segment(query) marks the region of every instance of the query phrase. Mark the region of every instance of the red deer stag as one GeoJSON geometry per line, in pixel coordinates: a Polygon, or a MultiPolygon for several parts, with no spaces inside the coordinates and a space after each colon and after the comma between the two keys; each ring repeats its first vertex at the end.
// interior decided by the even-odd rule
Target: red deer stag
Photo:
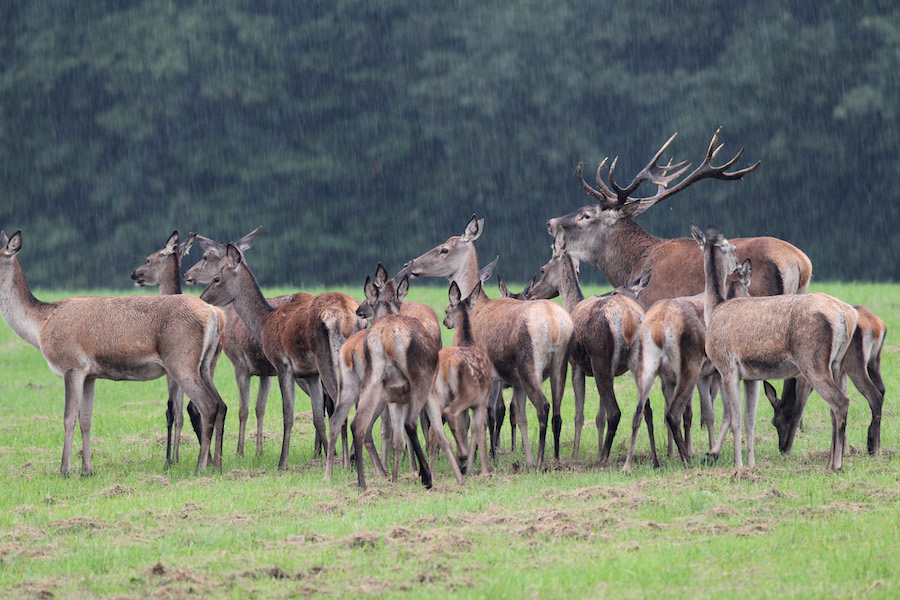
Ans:
{"type": "MultiPolygon", "coordinates": [[[[693,449],[691,439],[692,410],[690,404],[694,388],[698,388],[701,405],[701,418],[709,436],[709,447],[714,445],[714,414],[710,389],[712,380],[719,375],[705,353],[706,326],[704,318],[705,295],[661,300],[648,309],[641,327],[640,339],[641,357],[640,376],[638,380],[638,403],[632,422],[632,434],[623,471],[630,472],[641,415],[649,401],[650,390],[657,376],[661,379],[663,394],[666,404],[666,422],[670,442],[669,457],[673,455],[671,443],[681,441],[678,450],[684,465],[689,467],[693,449]],[[674,415],[683,415],[684,437],[675,434],[673,429],[679,429],[674,415]]],[[[751,260],[747,259],[723,281],[726,299],[747,296],[752,273],[751,260]]],[[[659,466],[656,449],[651,436],[651,455],[655,466],[659,466]]],[[[727,260],[734,262],[733,256],[727,260]]]]}
{"type": "Polygon", "coordinates": [[[309,379],[314,422],[319,439],[327,441],[322,390],[323,385],[332,397],[336,397],[338,352],[343,342],[361,327],[355,312],[359,303],[344,293],[326,293],[318,295],[300,294],[276,308],[266,301],[240,250],[230,243],[226,249],[224,265],[200,297],[214,305],[224,306],[234,302],[236,311],[260,344],[267,359],[276,368],[283,401],[283,441],[278,467],[281,471],[287,468],[291,434],[294,417],[294,382],[300,379],[309,379]]]}
{"type": "MultiPolygon", "coordinates": [[[[181,294],[181,260],[190,250],[196,234],[191,234],[186,241],[179,243],[179,234],[175,230],[162,248],[148,256],[145,263],[139,267],[130,275],[137,287],[158,286],[160,295],[181,294]]],[[[184,420],[183,415],[183,392],[172,378],[167,375],[168,399],[166,413],[167,430],[166,461],[168,465],[179,460],[179,445],[184,420]]],[[[199,441],[200,437],[199,413],[193,403],[189,402],[187,409],[199,441]]],[[[212,373],[217,362],[220,345],[211,366],[212,373]]],[[[230,319],[226,316],[226,333],[230,324],[230,319]]]]}
{"type": "Polygon", "coordinates": [[[40,302],[31,294],[17,257],[22,245],[22,234],[18,231],[10,237],[0,231],[0,311],[12,329],[26,341],[40,350],[53,373],[63,378],[65,387],[64,442],[60,473],[66,477],[70,471],[75,422],[79,421],[82,437],[82,475],[92,472],[90,438],[96,379],[147,381],[169,374],[197,406],[200,413],[202,435],[196,472],[203,472],[207,466],[214,431],[217,438],[212,463],[220,468],[225,406],[214,386],[210,370],[225,320],[223,312],[191,296],[183,295],[70,298],[51,303],[40,302]]]}
{"type": "Polygon", "coordinates": [[[748,439],[748,466],[755,465],[754,440],[756,401],[759,380],[802,377],[824,398],[831,408],[833,430],[828,465],[828,469],[841,470],[846,436],[846,422],[849,400],[834,381],[857,326],[857,312],[852,306],[824,294],[737,298],[726,301],[721,283],[734,266],[728,260],[733,248],[715,228],[709,227],[705,236],[694,226],[691,232],[702,248],[706,275],[705,306],[704,314],[707,327],[706,354],[721,375],[723,401],[728,405],[729,423],[724,423],[709,458],[717,459],[729,429],[734,437],[734,465],[742,467],[739,382],[746,379],[757,384],[746,390],[744,422],[748,439]]]}
{"type": "MultiPolygon", "coordinates": [[[[256,441],[256,454],[262,454],[264,419],[272,380],[278,372],[266,357],[260,344],[237,313],[232,303],[224,307],[227,323],[222,338],[223,350],[233,365],[239,396],[239,426],[237,446],[237,455],[244,455],[246,428],[249,415],[251,377],[259,377],[259,385],[255,409],[257,430],[256,441]]],[[[204,253],[201,259],[186,272],[184,278],[187,283],[208,285],[223,266],[227,244],[222,244],[198,234],[195,239],[204,253]]],[[[252,246],[261,228],[259,227],[233,244],[243,252],[252,246]]],[[[267,303],[276,308],[302,295],[312,296],[302,293],[266,298],[267,303]]],[[[297,385],[311,398],[310,386],[316,384],[301,378],[297,385]]],[[[315,454],[319,453],[323,445],[317,436],[315,454]]],[[[346,430],[343,434],[346,447],[346,430]]],[[[328,401],[326,397],[325,402],[327,409],[328,401]]]]}
{"type": "MultiPolygon", "coordinates": [[[[868,402],[872,416],[867,435],[867,447],[869,454],[880,455],[880,427],[885,388],[880,372],[881,354],[887,332],[886,325],[878,316],[862,306],[854,306],[858,314],[858,324],[841,366],[841,389],[846,393],[848,377],[868,402]]],[[[786,383],[783,392],[783,398],[779,400],[773,387],[767,381],[764,386],[766,395],[774,408],[773,424],[778,432],[779,448],[782,453],[789,453],[811,390],[808,384],[798,380],[794,388],[786,383]]]]}
{"type": "MultiPolygon", "coordinates": [[[[563,308],[554,302],[543,300],[524,302],[507,298],[490,300],[483,290],[473,301],[471,319],[477,345],[490,356],[494,379],[514,388],[513,400],[516,404],[515,412],[525,454],[527,468],[534,466],[527,431],[524,403],[526,395],[536,409],[540,426],[538,453],[536,468],[541,469],[543,464],[549,404],[541,388],[543,380],[550,377],[553,413],[554,457],[559,458],[559,437],[562,423],[560,412],[567,367],[569,345],[573,332],[572,320],[563,308]]],[[[462,234],[451,238],[412,261],[411,276],[445,277],[456,282],[462,295],[468,298],[482,279],[474,243],[483,231],[483,221],[473,215],[462,234]]],[[[492,455],[494,447],[492,431],[492,455]]]]}
{"type": "MultiPolygon", "coordinates": [[[[629,284],[645,269],[653,268],[653,279],[637,299],[645,309],[661,299],[691,296],[704,292],[704,272],[700,251],[690,238],[666,239],[656,238],[640,227],[633,219],[658,203],[678,193],[697,181],[708,178],[730,181],[739,180],[757,168],[760,163],[736,171],[725,172],[739,160],[743,150],[722,166],[710,165],[723,146],[716,146],[721,127],[712,138],[706,157],[700,166],[671,188],[666,187],[683,174],[689,166],[683,162],[661,166],[657,162],[676,136],[671,137],[653,157],[649,164],[624,188],[617,186],[614,176],[616,161],[610,166],[607,186],[600,177],[607,161],[601,162],[596,179],[599,190],[592,187],[581,177],[582,165],[578,166],[576,173],[586,193],[597,200],[597,204],[586,206],[568,215],[551,219],[547,223],[549,233],[555,238],[564,235],[569,253],[577,259],[598,266],[613,287],[629,284]],[[649,197],[631,197],[644,181],[658,186],[657,194],[649,197]]],[[[750,290],[752,296],[804,293],[807,289],[813,267],[805,254],[787,242],[771,237],[733,239],[739,261],[751,258],[755,273],[750,290]]]]}
{"type": "MultiPolygon", "coordinates": [[[[529,299],[548,299],[560,295],[574,325],[574,331],[569,358],[573,366],[572,378],[576,405],[573,459],[579,459],[581,434],[584,422],[585,376],[594,377],[600,399],[599,407],[595,421],[598,433],[598,457],[601,464],[607,463],[621,414],[614,390],[614,378],[630,370],[636,378],[640,349],[638,334],[645,312],[633,298],[649,284],[650,272],[645,272],[628,286],[623,286],[604,296],[595,296],[585,299],[578,280],[577,263],[566,251],[565,241],[558,237],[551,260],[541,268],[540,278],[528,294],[529,299]]],[[[652,438],[652,416],[648,411],[647,418],[648,428],[652,438]]]]}

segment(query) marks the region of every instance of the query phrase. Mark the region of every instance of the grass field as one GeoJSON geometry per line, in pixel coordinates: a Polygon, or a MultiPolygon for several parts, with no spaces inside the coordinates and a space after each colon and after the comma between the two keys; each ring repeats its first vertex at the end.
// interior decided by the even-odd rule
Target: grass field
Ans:
{"type": "MultiPolygon", "coordinates": [[[[852,388],[848,436],[852,449],[841,474],[824,470],[831,426],[824,401],[813,395],[791,456],[779,456],[769,403],[761,400],[757,431],[757,467],[734,471],[729,442],[717,467],[681,468],[679,460],[665,460],[661,470],[649,466],[646,432],[639,437],[637,466],[631,476],[620,473],[636,397],[633,380],[622,376],[615,385],[624,416],[613,449],[614,466],[602,470],[591,460],[572,462],[573,402],[569,387],[564,404],[562,460],[541,473],[524,473],[522,453],[509,454],[509,429],[503,428],[503,447],[493,476],[469,475],[465,487],[456,486],[445,458],[440,456],[433,490],[425,491],[408,472],[394,485],[367,471],[370,490],[359,494],[354,473],[337,468],[334,482],[323,482],[324,459],[312,457],[313,431],[307,398],[299,393],[289,472],[275,471],[281,436],[280,394],[274,385],[266,417],[265,454],[256,457],[252,432],[246,457],[236,457],[237,403],[232,368],[223,354],[214,380],[229,407],[223,470],[194,476],[197,447],[193,434],[183,436],[182,461],[165,469],[165,379],[144,383],[98,381],[93,426],[94,476],[79,477],[80,459],[73,457],[76,474],[66,480],[58,475],[62,444],[63,382],[51,374],[40,354],[2,323],[0,332],[0,598],[289,598],[306,595],[452,597],[826,597],[896,598],[900,593],[900,474],[898,409],[893,391],[900,382],[900,285],[818,284],[812,288],[870,308],[889,324],[882,371],[888,389],[883,419],[882,457],[870,457],[864,453],[869,413],[865,400],[852,388]]],[[[589,384],[582,456],[596,457],[596,389],[589,384]]],[[[414,285],[408,299],[430,303],[443,316],[447,288],[414,285]]],[[[698,453],[707,448],[696,417],[694,437],[698,453]]],[[[666,440],[662,417],[656,417],[657,440],[666,440]]],[[[651,401],[659,416],[663,409],[657,386],[651,401]]],[[[536,441],[536,419],[529,405],[529,421],[536,441]]],[[[39,298],[50,301],[63,295],[37,292],[39,298]]],[[[255,430],[252,408],[248,432],[255,430]]]]}

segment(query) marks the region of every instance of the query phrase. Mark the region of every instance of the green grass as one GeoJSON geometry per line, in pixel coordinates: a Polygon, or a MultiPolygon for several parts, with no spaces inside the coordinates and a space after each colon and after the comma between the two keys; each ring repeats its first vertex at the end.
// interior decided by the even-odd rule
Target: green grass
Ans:
{"type": "MultiPolygon", "coordinates": [[[[635,395],[633,380],[622,376],[615,385],[624,417],[612,451],[617,464],[602,470],[591,460],[572,462],[573,399],[568,388],[564,405],[562,460],[542,473],[523,473],[523,453],[509,454],[509,431],[504,427],[503,448],[494,476],[470,475],[465,487],[456,486],[444,457],[440,457],[433,490],[427,492],[407,472],[395,485],[378,479],[368,467],[369,492],[357,492],[354,473],[338,468],[333,483],[323,482],[324,460],[312,458],[312,426],[307,399],[300,393],[290,472],[275,471],[282,429],[279,392],[273,388],[266,420],[265,454],[254,456],[251,432],[246,457],[236,457],[236,390],[230,365],[223,355],[215,382],[231,409],[226,424],[224,469],[194,476],[197,442],[185,434],[180,464],[165,469],[165,379],[144,383],[98,381],[93,426],[94,477],[78,477],[79,457],[73,457],[76,474],[64,480],[58,474],[62,443],[63,384],[52,375],[38,352],[0,324],[0,598],[175,598],[179,597],[284,598],[317,594],[436,597],[755,597],[896,597],[900,589],[897,549],[900,545],[900,480],[897,413],[893,392],[900,378],[896,332],[900,330],[900,285],[818,284],[813,288],[870,308],[889,323],[882,370],[887,386],[881,458],[862,453],[869,416],[865,400],[852,388],[848,437],[853,450],[839,475],[824,471],[831,426],[824,402],[813,396],[791,456],[779,456],[768,403],[759,404],[756,468],[732,470],[729,442],[718,466],[683,469],[677,460],[666,460],[658,471],[649,465],[646,433],[639,436],[637,466],[629,477],[620,472],[635,395]]],[[[596,390],[589,385],[582,456],[596,457],[596,390]]],[[[442,316],[447,290],[416,285],[408,298],[432,304],[442,316]]],[[[665,441],[659,392],[650,399],[656,411],[657,440],[665,441]]],[[[695,444],[699,453],[707,445],[695,419],[695,444]]],[[[46,301],[63,295],[37,292],[46,301]]],[[[529,423],[536,430],[534,412],[529,406],[529,423]]]]}

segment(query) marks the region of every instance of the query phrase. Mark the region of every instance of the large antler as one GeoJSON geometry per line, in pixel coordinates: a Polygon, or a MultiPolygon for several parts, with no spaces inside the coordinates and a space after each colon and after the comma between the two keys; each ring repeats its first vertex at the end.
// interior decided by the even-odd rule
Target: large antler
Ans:
{"type": "Polygon", "coordinates": [[[673,135],[654,156],[650,162],[633,180],[627,187],[623,188],[615,184],[614,173],[617,159],[614,160],[609,169],[609,187],[602,182],[601,173],[606,162],[606,158],[599,166],[596,178],[600,191],[595,190],[585,182],[581,175],[581,163],[575,173],[588,194],[598,199],[602,209],[620,209],[630,217],[638,216],[657,203],[681,191],[697,181],[707,178],[726,180],[735,180],[756,169],[760,162],[741,170],[725,172],[742,157],[743,148],[728,162],[720,166],[712,166],[712,162],[724,145],[717,145],[721,127],[719,127],[712,138],[704,161],[692,172],[672,188],[668,188],[669,184],[685,173],[690,165],[684,161],[673,165],[671,161],[665,166],[658,165],[658,160],[677,135],[673,135]],[[650,181],[658,186],[657,192],[654,196],[643,198],[630,197],[644,181],[650,181]],[[673,174],[669,172],[678,169],[673,174]]]}

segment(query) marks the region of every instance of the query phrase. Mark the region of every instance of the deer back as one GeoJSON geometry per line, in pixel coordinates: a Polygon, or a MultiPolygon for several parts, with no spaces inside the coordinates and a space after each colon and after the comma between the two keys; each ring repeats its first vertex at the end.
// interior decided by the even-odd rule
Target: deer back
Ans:
{"type": "Polygon", "coordinates": [[[706,349],[708,355],[715,364],[726,363],[739,364],[742,379],[789,378],[797,375],[796,363],[800,356],[811,353],[825,353],[832,365],[843,359],[857,325],[857,312],[852,306],[825,294],[814,293],[804,295],[737,298],[722,303],[715,308],[708,323],[706,349]]]}

